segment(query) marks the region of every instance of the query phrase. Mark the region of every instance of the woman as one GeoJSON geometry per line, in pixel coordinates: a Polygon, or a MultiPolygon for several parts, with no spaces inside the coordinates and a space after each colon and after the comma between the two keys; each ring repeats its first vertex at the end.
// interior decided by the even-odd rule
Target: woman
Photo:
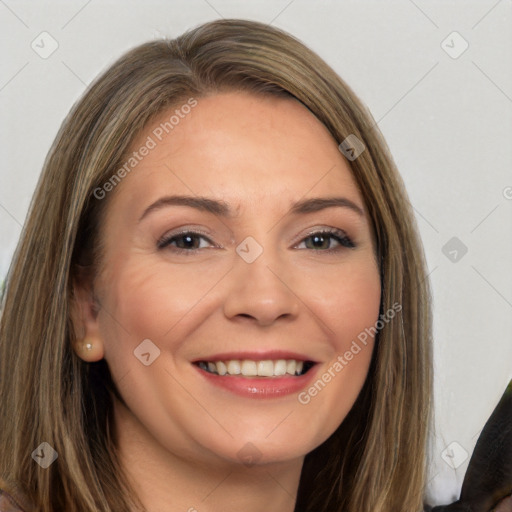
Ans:
{"type": "Polygon", "coordinates": [[[430,296],[423,252],[404,187],[373,119],[351,90],[317,55],[280,30],[253,21],[223,20],[202,25],[171,41],[150,42],[131,50],[95,81],[66,119],[49,154],[7,279],[0,330],[1,398],[0,450],[5,504],[19,494],[41,511],[229,510],[422,511],[432,380],[430,296]]]}

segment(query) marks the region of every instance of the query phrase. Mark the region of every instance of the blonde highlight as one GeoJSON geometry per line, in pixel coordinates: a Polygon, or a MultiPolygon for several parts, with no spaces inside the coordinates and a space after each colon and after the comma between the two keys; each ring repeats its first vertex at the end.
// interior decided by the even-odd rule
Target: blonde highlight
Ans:
{"type": "Polygon", "coordinates": [[[124,511],[141,506],[126,480],[117,457],[111,415],[112,393],[119,398],[105,361],[85,364],[70,349],[77,341],[70,310],[74,281],[82,271],[94,275],[102,258],[100,226],[110,195],[99,201],[92,193],[119,169],[134,138],[164,109],[187,100],[231,89],[295,98],[312,112],[339,143],[352,133],[364,143],[366,150],[350,164],[372,222],[382,283],[381,313],[399,302],[403,309],[379,331],[367,380],[350,414],[332,436],[305,458],[296,505],[296,511],[421,511],[426,477],[428,431],[431,423],[432,367],[430,292],[422,246],[404,184],[373,118],[354,93],[322,59],[289,34],[261,23],[239,20],[219,20],[202,25],[173,40],[148,42],[129,51],[93,82],[65,119],[48,154],[7,279],[0,322],[0,407],[4,413],[0,421],[0,473],[6,486],[22,483],[24,492],[41,512],[68,511],[124,511]],[[58,462],[43,472],[27,455],[44,439],[59,453],[58,462]]]}

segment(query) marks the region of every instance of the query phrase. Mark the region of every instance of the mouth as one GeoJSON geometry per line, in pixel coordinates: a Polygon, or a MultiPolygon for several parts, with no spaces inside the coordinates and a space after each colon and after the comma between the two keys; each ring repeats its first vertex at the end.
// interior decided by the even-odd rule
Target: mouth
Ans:
{"type": "Polygon", "coordinates": [[[203,361],[197,361],[193,363],[201,369],[208,373],[219,376],[226,377],[238,376],[257,379],[266,378],[281,377],[285,376],[290,377],[299,377],[304,375],[310,371],[316,363],[314,361],[291,359],[261,360],[249,360],[251,359],[237,360],[231,360],[203,361]]]}
{"type": "Polygon", "coordinates": [[[321,367],[319,362],[312,360],[310,356],[282,350],[269,350],[265,352],[258,351],[230,352],[214,355],[204,356],[191,362],[197,370],[205,383],[245,398],[254,399],[264,399],[283,398],[301,391],[313,380],[321,367]]]}

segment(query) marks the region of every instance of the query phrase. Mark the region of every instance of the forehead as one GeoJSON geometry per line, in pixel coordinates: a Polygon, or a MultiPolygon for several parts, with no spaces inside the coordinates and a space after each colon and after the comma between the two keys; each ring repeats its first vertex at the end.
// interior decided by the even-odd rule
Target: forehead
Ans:
{"type": "Polygon", "coordinates": [[[126,189],[126,195],[141,197],[148,201],[163,193],[182,193],[215,196],[228,201],[237,212],[243,204],[277,206],[281,204],[285,207],[307,195],[342,193],[351,195],[351,199],[360,198],[359,193],[349,165],[338,149],[338,143],[319,120],[297,100],[267,95],[258,95],[242,92],[228,92],[195,99],[197,103],[193,108],[181,109],[179,104],[160,113],[135,139],[127,155],[137,152],[145,145],[152,147],[122,183],[121,189],[126,189]]]}

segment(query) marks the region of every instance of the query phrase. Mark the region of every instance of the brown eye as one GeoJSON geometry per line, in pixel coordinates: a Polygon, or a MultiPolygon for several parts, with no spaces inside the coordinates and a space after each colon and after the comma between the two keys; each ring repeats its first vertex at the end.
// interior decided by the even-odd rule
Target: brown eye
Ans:
{"type": "Polygon", "coordinates": [[[332,251],[339,250],[340,246],[354,249],[355,245],[349,237],[342,231],[337,229],[335,230],[324,230],[312,233],[302,240],[306,242],[306,248],[308,249],[324,251],[332,251]],[[338,247],[330,247],[333,239],[339,244],[338,247]],[[307,240],[311,240],[311,244],[307,244],[307,240]]]}
{"type": "Polygon", "coordinates": [[[186,252],[190,253],[205,247],[201,245],[201,239],[206,241],[211,244],[213,244],[209,239],[202,234],[190,231],[177,234],[166,235],[156,243],[159,249],[163,249],[168,247],[174,248],[179,252],[186,252]]]}

